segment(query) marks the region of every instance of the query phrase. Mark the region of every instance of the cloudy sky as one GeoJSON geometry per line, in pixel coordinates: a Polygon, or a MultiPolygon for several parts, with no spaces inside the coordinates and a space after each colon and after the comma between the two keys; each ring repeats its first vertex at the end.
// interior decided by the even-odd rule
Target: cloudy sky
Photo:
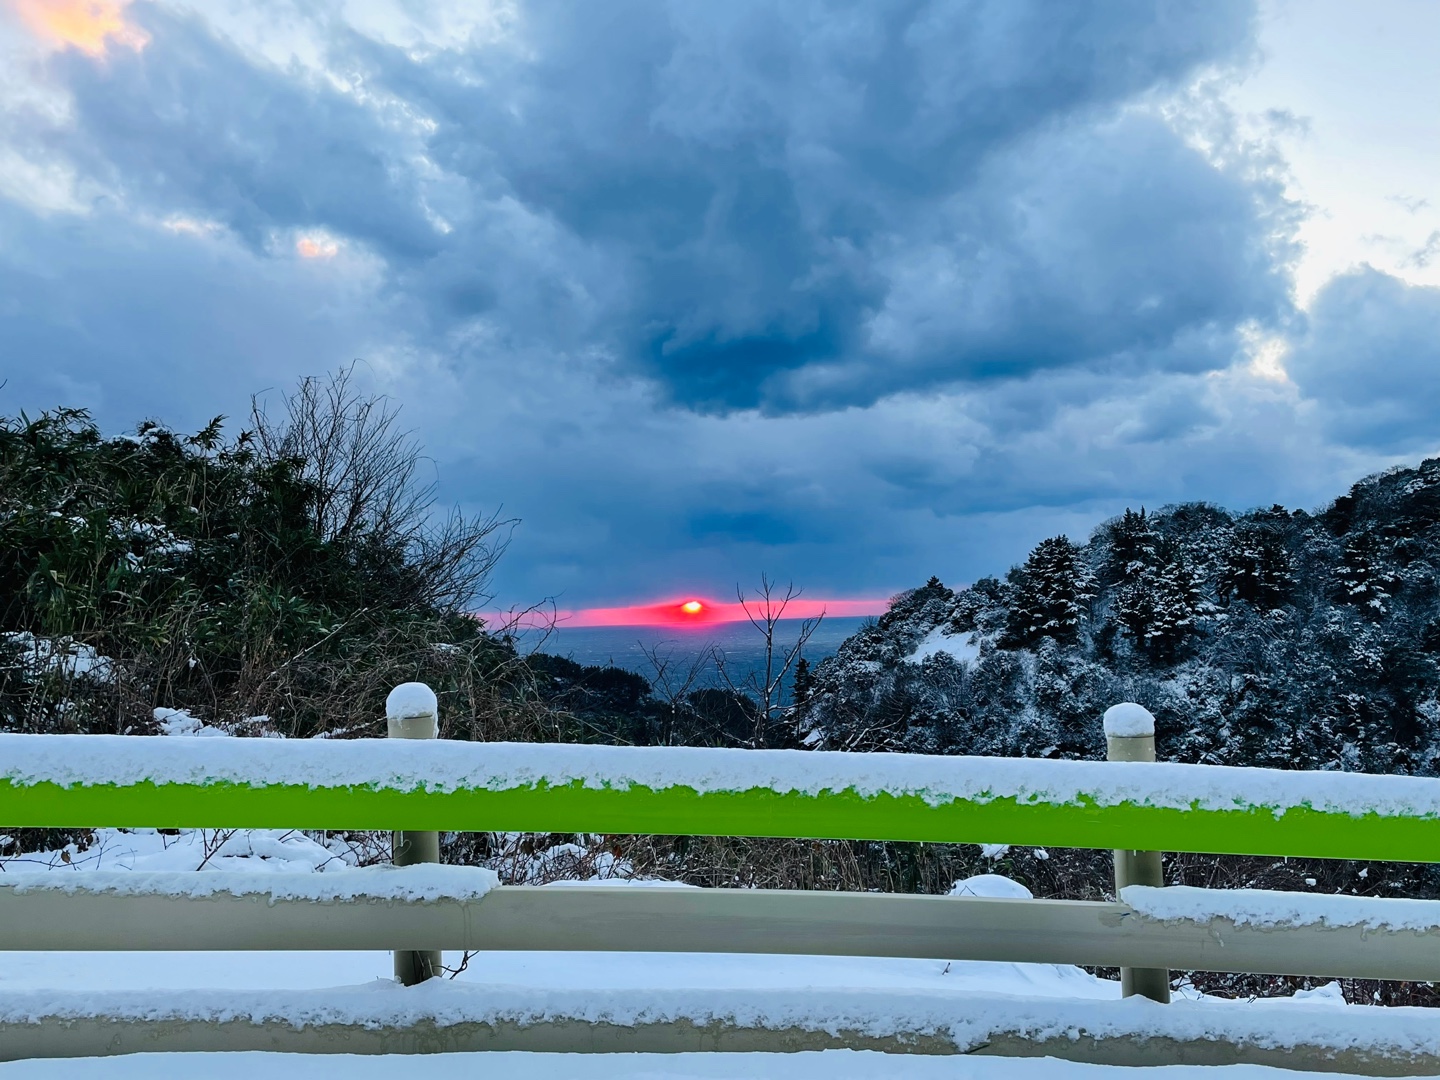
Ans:
{"type": "Polygon", "coordinates": [[[1440,100],[1431,44],[1440,38],[1440,5],[1430,0],[1110,0],[785,0],[560,2],[0,0],[0,412],[83,405],[116,432],[148,416],[195,428],[215,413],[242,414],[249,396],[360,359],[367,386],[396,398],[434,457],[447,498],[523,519],[498,581],[502,605],[555,596],[568,608],[727,592],[767,571],[819,597],[882,596],[936,574],[954,584],[1003,570],[1047,534],[1081,535],[1123,507],[1202,499],[1233,507],[1320,504],[1363,474],[1440,449],[1440,100]]]}

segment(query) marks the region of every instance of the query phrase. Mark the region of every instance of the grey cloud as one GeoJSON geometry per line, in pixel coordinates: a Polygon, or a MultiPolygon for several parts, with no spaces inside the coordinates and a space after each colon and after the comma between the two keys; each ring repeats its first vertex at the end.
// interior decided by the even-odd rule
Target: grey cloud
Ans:
{"type": "Polygon", "coordinates": [[[1440,289],[1409,284],[1367,266],[1330,280],[1315,297],[1304,332],[1297,337],[1287,364],[1288,372],[1304,393],[1316,402],[1332,436],[1355,447],[1391,452],[1433,447],[1440,441],[1440,299],[1440,289]]]}
{"type": "Polygon", "coordinates": [[[1049,366],[1216,369],[1230,360],[1236,323],[1282,317],[1285,273],[1271,249],[1278,192],[1213,167],[1162,122],[1125,110],[1142,95],[1181,84],[1205,64],[1239,62],[1250,45],[1252,3],[1142,0],[1092,6],[1034,0],[704,5],[629,2],[603,5],[539,2],[523,7],[514,40],[416,55],[336,28],[331,61],[355,86],[345,93],[319,77],[259,64],[196,21],[145,9],[152,45],[98,65],[73,54],[62,64],[80,124],[66,142],[77,160],[137,201],[213,216],[259,246],[272,228],[325,227],[383,256],[393,291],[416,302],[419,339],[437,349],[476,324],[503,346],[587,350],[597,361],[650,379],[671,402],[705,413],[754,408],[780,413],[865,405],[897,391],[1023,375],[1049,366]]]}
{"type": "MultiPolygon", "coordinates": [[[[113,426],[153,413],[182,424],[243,403],[245,393],[366,356],[375,386],[394,392],[437,460],[447,496],[525,519],[501,572],[508,600],[562,593],[564,604],[617,601],[699,584],[721,591],[765,568],[811,591],[884,592],[936,572],[952,581],[1002,569],[1042,535],[1083,532],[1123,506],[1190,498],[1311,505],[1385,458],[1374,445],[1329,446],[1289,390],[1248,382],[1231,370],[1246,321],[1284,330],[1290,317],[1279,192],[1207,161],[1145,107],[1145,97],[1247,54],[1249,3],[951,4],[604,4],[527,6],[516,40],[407,53],[328,24],[334,69],[355,77],[355,92],[250,58],[203,24],[135,4],[153,39],[140,55],[117,50],[103,65],[72,55],[54,69],[75,95],[76,128],[30,132],[119,195],[87,216],[40,218],[0,206],[0,365],[13,380],[0,404],[99,403],[113,426]],[[271,246],[275,230],[324,228],[349,242],[337,261],[307,267],[271,246]],[[148,223],[178,212],[223,223],[215,237],[175,236],[148,223]]],[[[1329,299],[1297,351],[1296,382],[1326,402],[1348,394],[1343,357],[1315,361],[1347,315],[1329,299]]]]}
{"type": "MultiPolygon", "coordinates": [[[[459,174],[508,184],[520,200],[604,252],[627,287],[597,328],[621,363],[654,378],[677,403],[707,412],[758,406],[776,412],[865,404],[896,390],[1165,352],[1173,338],[1283,308],[1283,282],[1274,268],[1257,190],[1214,169],[1158,122],[1112,120],[1111,107],[1239,51],[1249,27],[1249,5],[1076,5],[1008,2],[959,4],[535,6],[527,10],[522,38],[527,58],[497,67],[478,57],[471,87],[416,75],[407,87],[445,120],[434,144],[438,158],[459,174]]],[[[1191,363],[1217,367],[1230,359],[1223,348],[1191,363]]]]}
{"type": "Polygon", "coordinates": [[[197,427],[218,412],[241,413],[251,392],[290,385],[296,375],[334,367],[360,354],[393,312],[371,290],[365,273],[337,267],[320,272],[293,259],[262,258],[228,238],[177,233],[100,208],[87,217],[37,217],[0,199],[0,383],[0,408],[7,413],[65,405],[91,408],[112,431],[154,416],[176,425],[197,427]]]}
{"type": "Polygon", "coordinates": [[[266,248],[273,230],[320,227],[360,239],[386,257],[400,261],[430,258],[439,252],[438,232],[424,213],[425,184],[413,161],[421,148],[414,123],[396,103],[367,102],[297,68],[278,69],[241,52],[200,19],[149,6],[138,11],[154,42],[142,52],[114,48],[102,63],[72,49],[51,60],[52,72],[72,94],[76,123],[49,136],[81,167],[142,209],[195,214],[222,222],[258,249],[266,248]]]}
{"type": "Polygon", "coordinates": [[[983,380],[1081,364],[1115,371],[1204,370],[1227,366],[1237,351],[1236,327],[1250,319],[1275,324],[1286,311],[1285,278],[1257,216],[1255,190],[1215,170],[1154,118],[1130,117],[1101,126],[1039,138],[985,169],[975,186],[937,210],[937,235],[901,249],[882,262],[889,284],[887,299],[867,325],[871,356],[852,358],[795,377],[833,392],[848,385],[859,398],[873,398],[897,387],[983,380]]]}

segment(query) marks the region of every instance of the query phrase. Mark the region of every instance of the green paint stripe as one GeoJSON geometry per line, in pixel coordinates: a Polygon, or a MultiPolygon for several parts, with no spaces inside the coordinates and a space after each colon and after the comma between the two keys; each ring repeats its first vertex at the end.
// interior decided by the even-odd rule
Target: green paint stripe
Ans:
{"type": "Polygon", "coordinates": [[[1084,798],[1079,804],[1021,803],[1012,798],[930,805],[916,795],[863,796],[850,791],[808,794],[763,790],[700,793],[688,787],[607,789],[586,788],[579,780],[567,786],[435,792],[350,787],[316,788],[295,785],[253,786],[232,783],[63,786],[50,783],[17,786],[0,778],[0,821],[7,827],[203,827],[623,833],[947,842],[979,842],[1086,848],[1125,848],[1246,855],[1277,855],[1440,863],[1440,819],[1348,815],[1295,807],[1278,816],[1264,808],[1225,810],[1159,808],[1128,803],[1101,807],[1084,798]]]}

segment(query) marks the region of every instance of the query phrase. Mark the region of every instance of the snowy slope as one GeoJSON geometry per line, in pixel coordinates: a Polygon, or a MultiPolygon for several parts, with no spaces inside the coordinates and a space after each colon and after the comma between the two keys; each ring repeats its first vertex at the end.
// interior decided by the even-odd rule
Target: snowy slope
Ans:
{"type": "Polygon", "coordinates": [[[904,657],[905,662],[919,664],[931,656],[944,653],[961,662],[971,662],[979,658],[980,646],[977,633],[951,633],[948,623],[934,628],[923,638],[911,653],[904,657]]]}

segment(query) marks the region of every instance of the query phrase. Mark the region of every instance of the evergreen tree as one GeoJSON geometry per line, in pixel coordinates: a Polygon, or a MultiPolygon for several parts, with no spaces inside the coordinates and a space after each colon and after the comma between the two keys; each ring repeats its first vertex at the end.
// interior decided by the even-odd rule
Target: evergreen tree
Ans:
{"type": "Polygon", "coordinates": [[[1237,526],[1220,585],[1223,594],[1246,603],[1261,611],[1273,611],[1284,605],[1296,583],[1293,563],[1287,544],[1290,516],[1282,507],[1276,507],[1251,515],[1237,526]]]}
{"type": "Polygon", "coordinates": [[[798,659],[794,672],[792,687],[792,697],[796,709],[802,712],[815,688],[815,679],[808,660],[803,656],[798,659]]]}
{"type": "Polygon", "coordinates": [[[1398,582],[1398,575],[1386,565],[1378,538],[1368,529],[1344,540],[1342,559],[1335,572],[1337,598],[1343,603],[1354,605],[1370,618],[1379,619],[1387,613],[1392,593],[1398,582]]]}
{"type": "Polygon", "coordinates": [[[1152,657],[1167,662],[1173,660],[1196,631],[1198,619],[1207,605],[1196,574],[1184,558],[1177,558],[1165,565],[1157,575],[1152,596],[1152,613],[1145,635],[1146,649],[1152,657]]]}
{"type": "Polygon", "coordinates": [[[1062,644],[1074,643],[1089,612],[1089,605],[1095,593],[1094,579],[1083,556],[1083,550],[1063,536],[1044,540],[1033,550],[1023,567],[1014,576],[1014,590],[1004,644],[1008,647],[1028,647],[1046,636],[1062,644]]]}
{"type": "Polygon", "coordinates": [[[1143,506],[1138,513],[1127,508],[1121,517],[1110,523],[1105,537],[1106,551],[1104,562],[1106,586],[1113,586],[1142,577],[1159,564],[1162,538],[1152,527],[1152,522],[1143,506]]]}
{"type": "Polygon", "coordinates": [[[1196,574],[1185,558],[1177,553],[1151,564],[1129,563],[1132,574],[1115,589],[1110,615],[1133,642],[1137,650],[1152,660],[1169,662],[1177,655],[1195,630],[1197,621],[1205,606],[1205,600],[1196,574]]]}

